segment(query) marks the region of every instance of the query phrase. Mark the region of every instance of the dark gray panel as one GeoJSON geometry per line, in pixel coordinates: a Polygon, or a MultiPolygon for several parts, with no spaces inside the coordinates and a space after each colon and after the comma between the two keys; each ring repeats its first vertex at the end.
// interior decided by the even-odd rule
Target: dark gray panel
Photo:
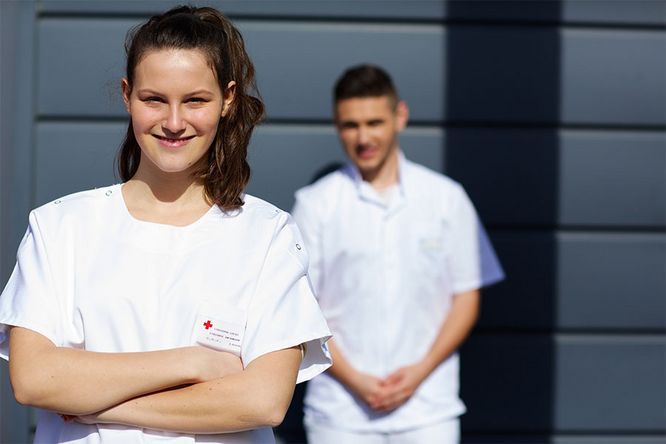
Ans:
{"type": "Polygon", "coordinates": [[[557,23],[561,18],[561,2],[557,0],[541,0],[537,2],[515,0],[476,0],[472,1],[460,0],[448,0],[446,14],[448,19],[474,22],[478,21],[497,22],[509,21],[557,23]]]}
{"type": "Polygon", "coordinates": [[[475,335],[462,349],[462,396],[470,409],[463,419],[463,425],[468,432],[549,433],[583,433],[597,434],[618,432],[624,435],[632,433],[663,434],[665,430],[664,418],[666,407],[664,375],[666,371],[666,339],[662,336],[604,336],[594,337],[559,335],[554,337],[537,335],[475,335]]]}
{"type": "Polygon", "coordinates": [[[249,50],[257,66],[259,84],[267,104],[269,118],[326,119],[331,118],[331,91],[334,81],[347,66],[365,62],[376,63],[383,66],[391,73],[403,96],[411,105],[411,116],[413,120],[437,121],[442,119],[444,114],[444,32],[441,26],[419,26],[310,23],[306,24],[264,23],[253,23],[240,27],[244,32],[249,50]]]}
{"type": "Polygon", "coordinates": [[[37,140],[35,166],[35,195],[36,205],[40,205],[61,196],[87,189],[104,186],[117,182],[114,176],[114,157],[124,135],[125,125],[121,123],[42,123],[37,126],[37,140]]]}
{"type": "MultiPolygon", "coordinates": [[[[27,225],[27,216],[31,206],[32,163],[34,95],[32,79],[35,67],[32,51],[36,26],[35,19],[36,4],[32,1],[0,2],[0,227],[0,288],[4,287],[16,260],[16,251],[27,225]]],[[[17,403],[14,398],[10,383],[7,361],[1,360],[0,365],[0,442],[13,443],[30,442],[30,409],[17,403]]]]}
{"type": "MultiPolygon", "coordinates": [[[[407,2],[399,2],[392,0],[359,0],[340,2],[335,2],[328,0],[282,0],[278,1],[266,0],[227,0],[225,1],[215,1],[195,2],[199,6],[210,5],[218,8],[226,14],[232,17],[236,15],[264,17],[316,17],[378,19],[439,20],[444,18],[445,0],[411,0],[407,2]]],[[[43,0],[42,12],[57,13],[136,14],[157,14],[171,7],[184,3],[179,1],[158,1],[94,0],[43,0]]]]}
{"type": "Polygon", "coordinates": [[[639,234],[617,233],[613,234],[585,233],[493,232],[492,238],[507,275],[507,281],[485,290],[480,325],[483,329],[506,328],[537,330],[568,329],[594,331],[616,331],[665,330],[666,324],[666,234],[639,234]]]}
{"type": "MultiPolygon", "coordinates": [[[[335,79],[346,66],[364,61],[382,64],[392,73],[404,96],[412,105],[413,120],[438,121],[444,118],[445,58],[450,82],[447,86],[448,118],[455,121],[517,121],[555,123],[561,119],[570,123],[663,125],[666,118],[666,64],[661,62],[666,51],[666,37],[663,33],[565,30],[561,39],[557,30],[542,28],[478,27],[451,26],[445,46],[444,28],[434,25],[389,25],[238,21],[258,70],[259,84],[267,103],[269,118],[294,119],[330,119],[330,88],[335,79]]],[[[130,20],[70,19],[42,19],[40,34],[39,112],[50,115],[121,115],[123,111],[116,91],[123,64],[121,45],[126,30],[137,21],[130,20]]]]}
{"type": "Polygon", "coordinates": [[[447,173],[464,184],[486,223],[493,225],[523,224],[549,226],[564,224],[579,226],[607,226],[666,227],[666,132],[556,130],[536,129],[491,129],[487,128],[465,129],[454,128],[447,131],[447,173]]]}
{"type": "Polygon", "coordinates": [[[609,25],[662,25],[666,23],[666,3],[659,0],[543,0],[536,1],[510,0],[498,1],[494,0],[454,1],[449,0],[446,13],[448,19],[473,21],[514,22],[518,21],[529,23],[582,23],[590,25],[600,24],[609,25]]]}
{"type": "Polygon", "coordinates": [[[609,123],[664,126],[666,119],[666,33],[651,31],[629,31],[605,30],[591,31],[571,29],[563,32],[561,69],[560,73],[562,86],[561,107],[562,121],[569,123],[609,123]]]}
{"type": "MultiPolygon", "coordinates": [[[[666,5],[658,0],[597,0],[593,1],[567,0],[562,1],[544,0],[533,2],[502,0],[476,1],[413,0],[406,2],[371,0],[361,0],[342,2],[335,2],[328,0],[282,0],[278,2],[267,0],[214,1],[197,2],[198,5],[213,5],[231,16],[240,15],[278,17],[326,17],[339,18],[437,20],[476,20],[579,23],[600,24],[656,25],[666,23],[666,5]]],[[[156,14],[182,2],[172,1],[42,0],[42,13],[146,14],[156,14]]]]}
{"type": "Polygon", "coordinates": [[[140,20],[131,20],[123,21],[86,18],[88,19],[55,19],[41,20],[39,24],[38,59],[39,70],[37,80],[38,94],[37,106],[39,115],[70,116],[126,116],[120,92],[120,81],[124,73],[124,53],[123,44],[126,31],[137,24],[140,20]]]}
{"type": "Polygon", "coordinates": [[[272,203],[285,210],[289,211],[293,205],[293,194],[297,189],[310,183],[318,172],[330,165],[344,161],[344,154],[340,148],[333,128],[328,126],[306,127],[292,125],[286,126],[266,125],[258,129],[253,137],[249,151],[249,160],[252,170],[252,175],[247,191],[272,203]]]}
{"type": "MultiPolygon", "coordinates": [[[[38,140],[36,154],[36,193],[37,205],[66,194],[115,182],[113,164],[115,153],[121,142],[125,129],[125,123],[66,123],[46,122],[38,125],[38,140]]],[[[344,155],[332,126],[320,125],[303,126],[297,125],[262,125],[255,131],[249,150],[249,161],[253,171],[247,192],[269,201],[286,210],[290,210],[293,203],[293,193],[299,188],[309,183],[317,172],[331,163],[344,161],[344,155]]],[[[443,163],[443,132],[434,128],[407,129],[401,138],[407,157],[441,172],[443,163]]]]}
{"type": "Polygon", "coordinates": [[[565,0],[562,4],[562,18],[566,22],[643,25],[666,25],[666,2],[659,0],[597,0],[593,1],[565,0]]]}
{"type": "Polygon", "coordinates": [[[557,430],[631,430],[666,431],[666,377],[666,338],[662,336],[650,338],[632,337],[597,338],[571,337],[558,338],[556,377],[555,424],[557,430]]]}
{"type": "Polygon", "coordinates": [[[468,122],[529,122],[543,124],[552,124],[560,122],[582,124],[652,125],[663,126],[666,119],[666,66],[663,59],[666,52],[666,33],[654,31],[636,31],[563,29],[552,27],[467,26],[454,25],[447,28],[447,116],[450,120],[468,122]]]}
{"type": "Polygon", "coordinates": [[[558,136],[555,131],[524,128],[519,129],[459,128],[452,128],[446,131],[447,156],[446,154],[447,174],[463,184],[484,221],[488,225],[532,224],[537,225],[554,224],[558,219],[559,179],[558,157],[559,145],[558,136]]]}
{"type": "Polygon", "coordinates": [[[562,328],[631,328],[638,329],[651,328],[666,329],[666,234],[584,234],[564,233],[559,236],[558,261],[558,325],[562,328]]]}
{"type": "MultiPolygon", "coordinates": [[[[443,118],[443,91],[444,31],[440,25],[386,25],[284,22],[280,23],[237,21],[238,25],[245,38],[248,50],[256,65],[259,87],[266,102],[269,119],[331,119],[330,92],[334,81],[344,68],[355,63],[370,62],[382,64],[392,73],[404,96],[412,105],[413,120],[437,121],[443,118]]],[[[40,115],[101,116],[119,116],[124,114],[118,87],[124,64],[122,45],[126,31],[140,21],[112,19],[69,19],[51,18],[41,20],[39,37],[39,111],[40,115]]]]}
{"type": "Polygon", "coordinates": [[[560,222],[566,224],[649,226],[666,227],[666,132],[600,132],[562,131],[560,135],[561,150],[560,155],[560,222]]]}

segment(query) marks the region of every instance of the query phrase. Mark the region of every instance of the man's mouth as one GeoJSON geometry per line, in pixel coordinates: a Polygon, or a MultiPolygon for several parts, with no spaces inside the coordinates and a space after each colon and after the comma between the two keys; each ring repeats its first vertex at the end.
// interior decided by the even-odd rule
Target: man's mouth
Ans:
{"type": "Polygon", "coordinates": [[[376,149],[372,147],[366,146],[358,146],[356,150],[357,156],[362,159],[366,159],[370,158],[374,156],[376,152],[376,149]]]}

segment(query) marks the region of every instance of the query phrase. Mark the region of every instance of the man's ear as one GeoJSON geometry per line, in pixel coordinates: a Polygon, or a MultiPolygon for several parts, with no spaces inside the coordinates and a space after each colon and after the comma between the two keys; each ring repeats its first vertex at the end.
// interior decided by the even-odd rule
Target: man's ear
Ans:
{"type": "Polygon", "coordinates": [[[121,83],[121,90],[125,107],[128,113],[130,113],[130,99],[131,89],[127,78],[122,78],[121,83]]]}
{"type": "Polygon", "coordinates": [[[408,106],[406,102],[401,100],[397,103],[395,112],[397,124],[398,131],[402,131],[406,126],[408,122],[409,118],[409,110],[408,106]]]}
{"type": "Polygon", "coordinates": [[[225,117],[229,110],[231,105],[235,98],[236,86],[236,81],[230,81],[227,86],[223,92],[223,105],[221,115],[221,117],[225,117]]]}

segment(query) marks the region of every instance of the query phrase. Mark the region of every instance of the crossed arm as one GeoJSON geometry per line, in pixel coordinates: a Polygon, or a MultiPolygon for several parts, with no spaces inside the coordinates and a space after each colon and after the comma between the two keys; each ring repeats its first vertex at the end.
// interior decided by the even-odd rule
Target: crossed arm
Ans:
{"type": "Polygon", "coordinates": [[[406,402],[414,393],[420,384],[447,358],[459,347],[468,335],[476,322],[478,316],[480,303],[480,290],[473,290],[454,295],[451,310],[441,326],[436,337],[427,354],[418,362],[398,369],[386,377],[381,378],[356,370],[351,362],[345,358],[333,340],[329,340],[328,344],[333,360],[333,365],[329,370],[333,376],[346,386],[374,410],[381,411],[393,410],[406,402]]]}
{"type": "Polygon", "coordinates": [[[15,327],[10,330],[10,378],[16,399],[20,403],[79,417],[82,422],[108,422],[171,431],[193,433],[215,433],[230,432],[277,425],[282,421],[292,397],[301,357],[298,346],[259,356],[243,370],[240,360],[231,354],[196,346],[149,352],[125,353],[99,353],[55,346],[49,339],[31,330],[15,327]]]}

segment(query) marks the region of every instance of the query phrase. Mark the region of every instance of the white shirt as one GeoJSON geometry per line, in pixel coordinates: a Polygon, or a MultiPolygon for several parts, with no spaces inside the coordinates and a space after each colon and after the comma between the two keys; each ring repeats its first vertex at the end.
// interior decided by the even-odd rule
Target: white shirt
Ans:
{"type": "MultiPolygon", "coordinates": [[[[349,165],[298,191],[293,213],[310,253],[310,274],[320,306],[342,353],[356,369],[382,378],[403,366],[419,362],[429,350],[449,311],[454,294],[477,289],[502,279],[503,272],[472,205],[461,186],[447,177],[407,160],[400,153],[398,190],[387,205],[380,195],[349,165]]],[[[305,400],[306,421],[350,430],[391,432],[405,430],[459,416],[465,409],[458,395],[458,355],[454,354],[437,367],[421,385],[407,403],[390,413],[377,414],[326,372],[310,382],[305,400]]]]}
{"type": "MultiPolygon", "coordinates": [[[[17,265],[0,299],[0,356],[8,360],[7,330],[10,325],[28,328],[45,336],[58,346],[102,352],[133,352],[158,350],[193,345],[204,327],[202,315],[215,321],[216,317],[241,325],[240,355],[245,366],[263,354],[306,342],[306,352],[298,374],[298,382],[308,380],[328,367],[331,361],[324,343],[330,334],[312,293],[307,274],[308,258],[297,228],[288,214],[257,198],[247,195],[242,210],[225,214],[216,205],[192,225],[178,227],[137,220],[129,214],[119,184],[111,187],[73,194],[31,211],[28,230],[19,247],[17,265]]],[[[64,423],[54,412],[40,411],[35,441],[49,443],[144,443],[156,441],[233,443],[270,442],[274,439],[270,429],[218,435],[192,435],[162,432],[116,425],[85,425],[74,422],[64,423]]]]}

